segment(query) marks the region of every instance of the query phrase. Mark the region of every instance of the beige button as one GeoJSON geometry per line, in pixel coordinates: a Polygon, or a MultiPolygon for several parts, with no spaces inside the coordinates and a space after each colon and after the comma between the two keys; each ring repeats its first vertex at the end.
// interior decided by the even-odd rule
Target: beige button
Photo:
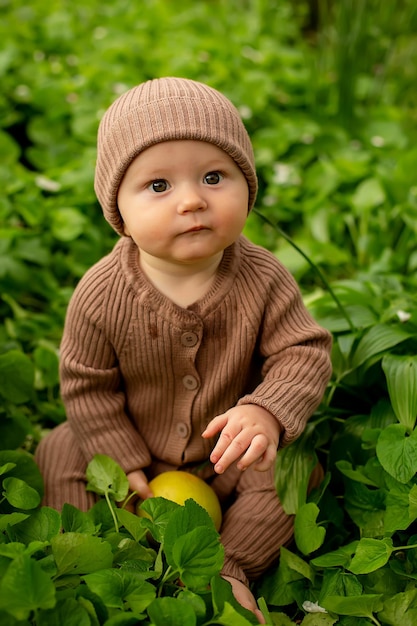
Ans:
{"type": "Polygon", "coordinates": [[[176,427],[177,434],[182,438],[187,438],[189,434],[189,428],[187,424],[183,422],[179,422],[176,427]]]}
{"type": "Polygon", "coordinates": [[[191,331],[182,334],[181,339],[181,344],[186,347],[192,347],[196,345],[198,341],[198,335],[195,333],[191,331]]]}
{"type": "Polygon", "coordinates": [[[185,375],[182,379],[183,384],[186,389],[191,390],[195,390],[198,386],[198,380],[192,375],[185,375]]]}

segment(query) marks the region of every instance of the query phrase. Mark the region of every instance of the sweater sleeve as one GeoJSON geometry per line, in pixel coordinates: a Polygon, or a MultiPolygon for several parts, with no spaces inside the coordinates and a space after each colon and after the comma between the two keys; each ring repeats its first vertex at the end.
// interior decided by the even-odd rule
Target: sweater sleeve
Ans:
{"type": "Polygon", "coordinates": [[[119,309],[116,314],[107,312],[109,308],[118,306],[116,301],[107,297],[109,289],[116,293],[120,286],[109,284],[113,273],[107,264],[101,263],[94,267],[83,277],[75,291],[68,308],[61,347],[60,364],[61,392],[66,411],[68,421],[87,462],[96,454],[105,454],[111,456],[122,468],[126,473],[148,466],[151,460],[150,454],[144,441],[133,425],[125,411],[126,401],[114,346],[115,332],[110,332],[106,325],[106,318],[118,319],[116,328],[120,342],[126,325],[127,312],[119,309]]]}
{"type": "Polygon", "coordinates": [[[262,382],[250,393],[241,398],[238,404],[256,404],[264,407],[278,419],[284,430],[281,436],[280,447],[285,446],[298,437],[304,429],[307,421],[321,402],[327,384],[331,375],[331,365],[330,354],[332,341],[330,333],[317,324],[306,309],[298,286],[289,272],[275,259],[271,262],[264,259],[262,271],[262,280],[268,284],[268,293],[258,340],[260,355],[263,363],[262,372],[262,382]]]}

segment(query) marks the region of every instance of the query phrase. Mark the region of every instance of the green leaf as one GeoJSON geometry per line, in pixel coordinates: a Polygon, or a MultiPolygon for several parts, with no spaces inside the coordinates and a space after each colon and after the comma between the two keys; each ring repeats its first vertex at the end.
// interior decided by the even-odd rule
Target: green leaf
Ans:
{"type": "Polygon", "coordinates": [[[304,578],[313,583],[315,575],[312,567],[297,555],[291,552],[286,548],[282,546],[280,550],[280,558],[278,567],[272,574],[263,580],[259,591],[262,596],[264,596],[267,602],[275,606],[283,606],[291,604],[295,599],[293,585],[299,581],[304,582],[304,578]]]}
{"type": "Polygon", "coordinates": [[[342,474],[351,480],[359,482],[369,486],[377,487],[378,485],[373,481],[360,469],[353,469],[352,465],[353,464],[345,460],[341,460],[336,462],[336,466],[342,474]]]}
{"type": "Polygon", "coordinates": [[[51,540],[52,551],[58,570],[58,575],[75,574],[84,574],[111,567],[113,560],[113,556],[110,543],[109,543],[98,537],[90,536],[80,533],[69,532],[55,536],[51,540]]]}
{"type": "Polygon", "coordinates": [[[70,242],[82,235],[88,222],[85,216],[78,210],[72,207],[62,207],[52,213],[52,218],[51,231],[54,237],[60,241],[66,242],[70,242]]]}
{"type": "Polygon", "coordinates": [[[405,426],[408,432],[412,431],[415,425],[417,417],[417,356],[407,356],[385,355],[382,361],[382,367],[387,380],[388,390],[392,406],[398,421],[405,426]]]}
{"type": "Polygon", "coordinates": [[[309,424],[302,435],[290,445],[279,451],[277,455],[275,469],[275,484],[280,500],[285,512],[289,515],[297,513],[299,507],[305,504],[307,495],[309,480],[312,472],[317,463],[317,458],[312,441],[312,435],[315,427],[309,424]]]}
{"type": "Polygon", "coordinates": [[[10,514],[4,514],[0,515],[0,532],[4,532],[8,526],[12,526],[21,522],[28,519],[30,515],[14,512],[10,514]]]}
{"type": "Polygon", "coordinates": [[[17,350],[11,350],[4,354],[0,355],[0,395],[5,399],[15,404],[19,404],[29,401],[33,394],[34,384],[34,367],[29,357],[17,350]]]}
{"type": "Polygon", "coordinates": [[[173,545],[171,559],[167,560],[173,569],[179,571],[181,580],[186,586],[192,590],[200,590],[206,588],[209,583],[211,578],[221,570],[224,560],[224,549],[214,528],[204,527],[196,527],[188,533],[179,537],[173,545]]]}
{"type": "Polygon", "coordinates": [[[180,505],[162,497],[153,497],[145,500],[140,506],[140,510],[142,510],[153,519],[151,520],[143,518],[143,524],[150,532],[155,540],[159,543],[164,544],[166,528],[172,519],[173,512],[180,508],[180,505]]]}
{"type": "Polygon", "coordinates": [[[18,478],[12,477],[8,477],[3,480],[3,489],[4,487],[3,495],[12,506],[20,509],[27,510],[36,508],[40,503],[41,499],[39,494],[35,489],[31,487],[24,481],[18,478]]]}
{"type": "Polygon", "coordinates": [[[409,437],[407,433],[406,427],[401,424],[393,424],[386,427],[381,433],[377,441],[376,452],[378,459],[385,470],[398,481],[405,484],[417,473],[417,431],[413,431],[409,437]]]}
{"type": "Polygon", "coordinates": [[[232,605],[225,601],[223,608],[221,612],[214,617],[215,621],[212,623],[218,624],[222,626],[231,626],[233,623],[233,626],[251,626],[253,622],[249,621],[235,609],[232,605]]]}
{"type": "Polygon", "coordinates": [[[132,513],[124,509],[117,508],[116,514],[120,524],[131,534],[135,541],[139,541],[145,536],[147,532],[147,528],[143,523],[143,519],[132,513]]]}
{"type": "Polygon", "coordinates": [[[124,610],[126,602],[136,614],[142,613],[150,604],[154,600],[156,592],[155,587],[146,581],[142,579],[135,573],[122,570],[104,568],[93,573],[87,574],[82,577],[91,591],[101,598],[105,605],[109,608],[124,610]]]}
{"type": "Polygon", "coordinates": [[[380,611],[383,607],[382,594],[365,594],[358,596],[350,596],[346,597],[332,596],[328,596],[323,602],[323,607],[334,614],[351,616],[373,618],[373,613],[380,611]]]}
{"type": "MultiPolygon", "coordinates": [[[[187,499],[183,506],[179,506],[172,510],[165,530],[164,541],[164,549],[169,562],[172,558],[172,551],[177,539],[198,527],[206,528],[209,530],[215,530],[213,521],[205,509],[192,499],[187,499]]],[[[155,497],[150,500],[155,500],[155,497]]]]}
{"type": "Polygon", "coordinates": [[[196,615],[192,606],[178,601],[174,598],[170,597],[165,597],[163,598],[156,598],[148,608],[148,613],[150,618],[155,626],[196,626],[197,622],[196,615]]]}
{"type": "Polygon", "coordinates": [[[96,454],[87,466],[86,475],[88,481],[87,490],[92,491],[100,495],[108,494],[117,502],[123,501],[127,496],[129,489],[129,484],[126,475],[118,464],[113,459],[106,455],[96,454]]]}
{"type": "Polygon", "coordinates": [[[317,505],[313,503],[307,503],[301,507],[296,514],[294,528],[294,536],[298,548],[303,554],[307,555],[316,550],[323,544],[325,538],[326,532],[325,528],[317,525],[316,521],[320,511],[317,505]]]}
{"type": "Polygon", "coordinates": [[[3,467],[6,463],[9,467],[7,472],[9,476],[11,476],[19,478],[38,491],[38,492],[42,497],[44,488],[43,483],[43,478],[35,461],[32,455],[21,450],[0,450],[0,463],[3,467]],[[13,463],[14,467],[9,466],[13,463]]]}
{"type": "Polygon", "coordinates": [[[414,587],[400,593],[386,597],[384,601],[384,608],[378,615],[379,619],[382,620],[384,624],[388,624],[392,626],[397,626],[399,623],[402,626],[414,626],[417,622],[417,591],[414,587]]]}
{"type": "Polygon", "coordinates": [[[389,538],[385,538],[380,540],[371,538],[362,538],[359,541],[354,555],[348,569],[355,574],[366,574],[374,571],[384,566],[388,561],[393,551],[393,541],[389,538]]]}
{"type": "Polygon", "coordinates": [[[398,345],[412,336],[403,329],[396,326],[392,326],[384,324],[376,324],[369,329],[364,335],[360,341],[353,355],[351,364],[352,368],[357,368],[367,360],[383,352],[388,349],[398,345]]]}
{"type": "Polygon", "coordinates": [[[358,541],[354,541],[333,551],[315,558],[311,560],[311,564],[317,567],[322,568],[341,567],[346,568],[349,563],[350,563],[352,555],[356,550],[358,541]]]}
{"type": "Polygon", "coordinates": [[[91,535],[96,533],[97,528],[88,512],[84,512],[80,510],[72,505],[65,503],[63,506],[61,515],[62,527],[65,532],[74,532],[90,534],[91,535]]]}
{"type": "Polygon", "coordinates": [[[78,601],[73,598],[67,598],[57,603],[57,604],[54,608],[42,611],[37,618],[36,622],[38,626],[91,626],[92,623],[88,612],[78,601]]]}
{"type": "Polygon", "coordinates": [[[36,510],[25,520],[13,527],[13,538],[27,544],[33,541],[49,541],[59,534],[61,525],[61,517],[58,511],[49,507],[42,507],[40,510],[36,510]]]}
{"type": "Polygon", "coordinates": [[[368,178],[360,183],[357,187],[352,197],[352,205],[356,212],[358,214],[362,215],[364,211],[367,211],[381,204],[385,201],[385,192],[379,180],[375,178],[368,178]]]}
{"type": "Polygon", "coordinates": [[[55,587],[49,576],[44,572],[39,562],[36,561],[26,554],[22,554],[13,560],[8,567],[0,583],[0,609],[6,610],[15,618],[21,620],[28,619],[31,612],[35,610],[52,608],[55,604],[56,600],[55,595],[55,587]]]}

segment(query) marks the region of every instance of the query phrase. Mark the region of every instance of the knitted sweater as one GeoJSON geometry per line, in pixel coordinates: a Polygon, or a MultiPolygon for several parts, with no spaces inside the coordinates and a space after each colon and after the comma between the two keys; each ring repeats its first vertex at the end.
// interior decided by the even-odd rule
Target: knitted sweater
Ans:
{"type": "Polygon", "coordinates": [[[113,457],[127,473],[148,466],[153,458],[176,466],[206,461],[215,442],[201,438],[201,434],[211,419],[237,404],[254,403],[264,407],[273,414],[283,427],[280,445],[286,445],[301,433],[309,417],[319,404],[330,375],[330,335],[313,321],[303,304],[300,292],[292,276],[270,252],[251,243],[243,237],[226,249],[213,285],[205,296],[185,309],[176,305],[157,290],[142,272],[137,261],[137,248],[130,238],[122,237],[111,253],[90,269],[76,288],[68,309],[61,351],[61,389],[69,423],[88,462],[98,452],[113,457]]]}

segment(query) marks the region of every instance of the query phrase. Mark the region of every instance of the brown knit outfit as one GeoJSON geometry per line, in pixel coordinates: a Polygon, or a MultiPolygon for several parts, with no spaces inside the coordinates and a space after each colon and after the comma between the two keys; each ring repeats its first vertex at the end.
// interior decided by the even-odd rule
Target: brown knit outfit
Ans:
{"type": "MultiPolygon", "coordinates": [[[[95,453],[112,456],[127,473],[142,468],[150,468],[150,474],[174,467],[193,468],[207,460],[215,442],[201,438],[201,434],[211,419],[237,404],[253,403],[265,407],[279,420],[284,429],[281,445],[287,444],[299,435],[321,398],[330,374],[330,335],[314,322],[304,307],[299,291],[292,277],[272,254],[241,237],[238,242],[226,250],[214,284],[206,296],[186,309],[179,307],[155,289],[138,267],[136,246],[130,238],[122,238],[111,253],[89,270],[79,284],[69,306],[61,350],[61,387],[69,421],[51,432],[38,447],[37,460],[46,482],[45,504],[60,509],[65,501],[85,510],[94,503],[94,495],[85,491],[85,466],[95,453]]],[[[237,489],[237,498],[224,517],[221,533],[227,556],[223,572],[244,581],[255,578],[276,559],[280,546],[292,537],[292,519],[284,514],[274,488],[273,472],[237,471],[234,467],[211,483],[222,497],[237,489]]],[[[206,473],[214,474],[207,466],[206,473]]]]}
{"type": "MultiPolygon", "coordinates": [[[[55,428],[38,446],[36,459],[45,479],[45,504],[60,509],[66,501],[86,511],[95,501],[95,495],[85,489],[85,467],[95,454],[108,454],[128,473],[143,468],[149,479],[162,471],[177,468],[196,471],[211,483],[226,507],[220,535],[227,555],[222,573],[247,583],[265,571],[278,556],[280,546],[292,539],[293,519],[284,513],[274,486],[274,469],[262,473],[249,469],[242,473],[233,466],[217,477],[208,461],[215,442],[200,437],[211,420],[237,404],[258,404],[272,413],[284,428],[279,446],[287,445],[299,435],[319,403],[330,376],[330,334],[315,323],[304,306],[299,289],[289,273],[272,254],[242,238],[226,249],[210,291],[187,309],[179,307],[157,290],[139,268],[137,247],[131,239],[123,236],[110,254],[91,268],[79,283],[69,305],[61,348],[61,391],[69,421],[55,428]]],[[[251,143],[237,111],[226,97],[206,85],[181,78],[165,78],[142,83],[117,99],[105,114],[99,128],[95,189],[106,219],[120,235],[124,229],[117,205],[117,190],[132,159],[149,146],[172,139],[204,140],[221,148],[234,160],[247,179],[250,211],[256,198],[257,180],[251,143]]]]}

